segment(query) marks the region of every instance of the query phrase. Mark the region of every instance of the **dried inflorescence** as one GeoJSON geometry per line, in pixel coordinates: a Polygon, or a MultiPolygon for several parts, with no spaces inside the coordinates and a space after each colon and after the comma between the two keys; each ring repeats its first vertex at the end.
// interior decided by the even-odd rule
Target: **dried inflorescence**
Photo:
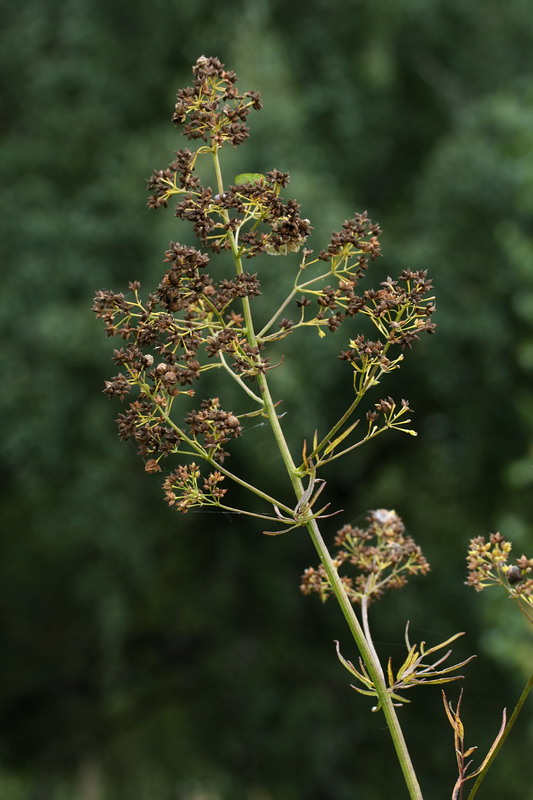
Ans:
{"type": "Polygon", "coordinates": [[[226,412],[220,408],[219,398],[212,398],[202,402],[200,410],[188,413],[185,418],[185,423],[189,426],[192,439],[202,440],[204,448],[210,457],[217,461],[222,462],[229,454],[221,448],[232,438],[240,436],[242,432],[240,421],[232,412],[226,412]]]}
{"type": "Polygon", "coordinates": [[[242,143],[248,136],[248,129],[245,123],[251,107],[257,110],[262,108],[260,95],[256,92],[247,92],[239,95],[236,87],[237,79],[235,72],[226,70],[218,58],[208,58],[201,55],[193,68],[194,81],[193,86],[179,90],[172,122],[183,127],[182,132],[189,140],[199,139],[219,145],[228,140],[234,147],[242,143]]]}
{"type": "MultiPolygon", "coordinates": [[[[364,391],[376,377],[395,368],[402,359],[402,355],[391,358],[389,354],[390,347],[398,345],[403,350],[412,346],[422,333],[434,333],[436,327],[431,318],[435,310],[434,299],[431,295],[432,285],[425,271],[403,270],[396,281],[389,276],[377,290],[369,289],[358,294],[357,287],[371,262],[381,254],[379,242],[380,227],[370,221],[365,212],[345,222],[342,231],[333,233],[329,249],[321,252],[318,258],[311,259],[312,251],[305,250],[301,266],[302,280],[296,285],[301,294],[295,301],[299,319],[282,319],[279,324],[282,337],[300,327],[316,326],[322,336],[325,328],[334,333],[344,321],[360,314],[369,318],[377,330],[380,338],[377,342],[366,338],[361,334],[351,341],[349,349],[341,351],[339,359],[350,362],[356,374],[363,375],[364,391]],[[313,265],[326,261],[330,271],[322,276],[324,281],[330,280],[321,288],[316,287],[317,279],[306,280],[304,271],[313,265]]],[[[270,340],[279,337],[280,333],[270,333],[266,338],[270,340]]]]}
{"type": "MultiPolygon", "coordinates": [[[[527,558],[524,554],[514,560],[514,564],[508,563],[513,545],[497,532],[490,535],[488,541],[482,536],[471,539],[467,559],[468,577],[466,583],[479,592],[491,585],[500,585],[505,589],[510,597],[521,602],[527,607],[533,609],[533,558],[527,558]]],[[[533,622],[533,616],[526,610],[527,617],[533,622]]]]}
{"type": "MultiPolygon", "coordinates": [[[[362,298],[360,311],[370,317],[375,326],[382,335],[385,343],[400,345],[402,349],[410,348],[423,332],[434,333],[436,325],[430,321],[435,308],[433,298],[427,296],[433,286],[427,278],[427,271],[403,270],[398,279],[394,281],[389,277],[380,284],[381,289],[365,291],[362,298]]],[[[365,349],[364,345],[370,345],[371,350],[376,343],[363,341],[359,338],[354,343],[351,350],[342,355],[345,359],[360,363],[365,349]]]]}
{"type": "Polygon", "coordinates": [[[201,185],[191,166],[187,176],[187,186],[194,185],[194,190],[186,191],[179,185],[185,180],[172,170],[172,165],[165,170],[156,171],[149,182],[149,188],[156,190],[156,194],[150,197],[149,206],[154,207],[167,204],[170,197],[178,194],[181,198],[175,209],[175,216],[190,223],[203,246],[217,252],[238,248],[239,257],[251,258],[264,252],[270,255],[283,255],[299,251],[312,230],[309,220],[301,218],[299,203],[292,199],[282,200],[280,196],[281,189],[289,183],[288,174],[274,170],[253,180],[236,183],[219,192],[201,185]]]}
{"type": "Polygon", "coordinates": [[[358,270],[357,277],[361,276],[368,265],[368,256],[374,261],[381,253],[379,238],[381,231],[380,225],[369,220],[367,212],[355,213],[353,218],[344,222],[341,231],[333,233],[330,242],[325,250],[320,251],[319,258],[324,261],[334,261],[338,267],[342,262],[346,264],[354,252],[358,251],[358,270]]]}
{"type": "MultiPolygon", "coordinates": [[[[368,266],[380,256],[380,228],[363,211],[348,219],[316,258],[305,244],[313,228],[295,200],[282,197],[289,183],[289,174],[273,168],[265,174],[243,173],[224,186],[217,153],[227,144],[238,147],[248,135],[247,119],[250,111],[262,108],[257,92],[238,92],[236,75],[215,58],[200,57],[193,69],[193,85],[178,92],[173,121],[192,144],[177,151],[168,167],[154,171],[148,182],[150,208],[165,206],[175,197],[175,215],[190,224],[200,244],[198,248],[171,241],[163,257],[164,270],[157,288],[143,301],[138,280],[130,283],[128,295],[107,290],[96,293],[93,310],[104,323],[107,335],[121,338],[125,344],[115,350],[114,359],[120,371],[105,383],[104,393],[123,401],[134,391],[126,410],[118,416],[119,437],[134,441],[149,473],[159,473],[163,459],[172,454],[203,460],[220,470],[208,477],[209,490],[195,477],[198,466],[164,484],[168,501],[184,512],[194,504],[220,502],[224,493],[217,484],[230,474],[220,465],[229,455],[225,446],[243,433],[243,417],[265,413],[264,386],[254,391],[267,372],[282,363],[270,364],[267,346],[303,328],[314,330],[322,338],[359,314],[370,318],[379,333],[376,342],[357,335],[339,356],[353,368],[356,402],[346,417],[346,421],[368,389],[376,385],[382,375],[398,367],[403,355],[390,353],[392,347],[407,348],[423,332],[433,332],[431,285],[425,273],[404,270],[396,282],[389,278],[376,290],[357,291],[368,266]],[[262,292],[258,273],[244,270],[243,262],[261,255],[280,256],[299,253],[299,267],[287,298],[260,331],[254,329],[250,303],[262,292]],[[187,398],[196,395],[204,372],[217,368],[229,375],[248,395],[245,414],[222,409],[219,397],[202,398],[195,411],[187,398]],[[204,185],[196,169],[203,156],[213,160],[214,186],[204,185]],[[230,274],[212,277],[210,257],[219,252],[232,267],[230,274]],[[180,422],[173,418],[177,403],[184,402],[180,422]],[[260,407],[250,413],[250,399],[260,407]]],[[[365,441],[387,429],[406,431],[408,405],[386,397],[367,412],[365,441]]],[[[340,453],[335,450],[357,424],[353,422],[316,446],[301,468],[301,475],[314,475],[317,468],[363,442],[352,444],[340,453]]]]}
{"type": "MultiPolygon", "coordinates": [[[[380,598],[388,589],[400,588],[407,583],[407,576],[428,573],[430,568],[419,547],[411,537],[405,535],[405,526],[394,510],[378,509],[368,513],[368,527],[362,528],[345,525],[337,532],[334,543],[336,548],[334,562],[337,569],[348,567],[349,572],[355,572],[355,578],[348,574],[339,575],[352,603],[360,603],[364,597],[367,602],[380,598]]],[[[316,568],[307,568],[302,576],[301,591],[305,594],[318,593],[324,602],[332,593],[332,589],[324,569],[321,565],[316,568]]]]}
{"type": "Polygon", "coordinates": [[[189,465],[179,466],[166,477],[163,484],[166,499],[169,505],[184,514],[194,507],[199,507],[209,505],[219,505],[227,490],[219,485],[225,478],[219,471],[212,472],[200,483],[200,470],[194,462],[189,465]]]}
{"type": "MultiPolygon", "coordinates": [[[[249,131],[246,121],[251,109],[260,110],[262,106],[260,95],[256,92],[238,93],[236,86],[237,77],[234,72],[226,70],[218,58],[208,58],[201,56],[193,67],[194,81],[193,86],[179,90],[172,120],[189,140],[201,140],[213,146],[221,147],[226,141],[236,147],[248,137],[249,131]]],[[[148,182],[148,189],[154,192],[149,199],[150,207],[166,206],[169,198],[169,187],[178,186],[185,190],[200,186],[199,178],[193,174],[199,152],[186,148],[176,152],[174,161],[167,168],[154,171],[148,182]]]]}

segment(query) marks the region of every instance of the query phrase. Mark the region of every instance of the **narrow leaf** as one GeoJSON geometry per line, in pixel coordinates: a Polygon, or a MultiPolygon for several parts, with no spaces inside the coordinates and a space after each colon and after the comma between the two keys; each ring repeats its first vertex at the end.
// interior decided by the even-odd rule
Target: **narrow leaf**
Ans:
{"type": "Polygon", "coordinates": [[[364,682],[366,682],[360,675],[355,668],[352,663],[344,658],[340,652],[340,646],[338,640],[335,640],[336,651],[339,659],[345,668],[355,677],[364,682]]]}
{"type": "Polygon", "coordinates": [[[506,725],[506,709],[503,709],[502,718],[502,722],[499,731],[479,769],[478,769],[469,776],[469,778],[475,777],[481,773],[490,760],[492,755],[494,751],[497,747],[504,733],[506,725]]]}
{"type": "Polygon", "coordinates": [[[389,685],[392,689],[395,683],[394,675],[392,669],[391,658],[389,658],[387,665],[387,671],[388,675],[389,685]]]}
{"type": "Polygon", "coordinates": [[[417,646],[413,645],[410,650],[404,662],[400,668],[397,673],[398,680],[402,679],[412,673],[413,669],[417,662],[419,658],[419,654],[417,650],[417,646]]]}
{"type": "Polygon", "coordinates": [[[350,434],[359,424],[360,420],[357,420],[349,426],[337,437],[325,447],[324,451],[324,455],[333,452],[341,442],[345,440],[350,434]]]}
{"type": "Polygon", "coordinates": [[[443,701],[446,714],[455,734],[461,737],[464,735],[464,730],[462,725],[459,720],[457,714],[453,710],[450,703],[447,699],[444,691],[442,691],[443,701]]]}
{"type": "Polygon", "coordinates": [[[405,698],[400,695],[396,693],[390,692],[390,697],[399,701],[403,704],[404,703],[408,703],[412,702],[409,699],[405,698]]]}
{"type": "Polygon", "coordinates": [[[307,452],[307,441],[308,440],[304,439],[302,450],[302,462],[305,468],[308,469],[307,452]]]}
{"type": "Polygon", "coordinates": [[[293,530],[298,527],[300,526],[296,525],[290,525],[292,526],[285,528],[287,529],[276,531],[263,531],[261,532],[265,535],[272,536],[278,536],[289,532],[293,530]]]}
{"type": "Polygon", "coordinates": [[[367,696],[376,697],[378,696],[375,690],[364,690],[352,684],[350,684],[351,688],[352,688],[359,693],[364,695],[367,696]]]}
{"type": "MultiPolygon", "coordinates": [[[[464,632],[460,632],[455,634],[446,640],[426,650],[422,646],[422,655],[426,656],[441,649],[445,647],[458,638],[464,635],[464,632]]],[[[425,642],[422,644],[425,645],[425,642]]]]}

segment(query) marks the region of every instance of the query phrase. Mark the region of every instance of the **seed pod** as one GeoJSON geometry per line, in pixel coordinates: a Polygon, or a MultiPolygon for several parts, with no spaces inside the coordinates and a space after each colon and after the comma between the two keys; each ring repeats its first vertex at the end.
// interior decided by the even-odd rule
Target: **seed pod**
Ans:
{"type": "Polygon", "coordinates": [[[174,370],[168,369],[162,376],[161,381],[167,386],[172,386],[177,383],[178,376],[174,370]]]}
{"type": "Polygon", "coordinates": [[[179,270],[175,269],[170,269],[167,275],[168,282],[174,286],[179,286],[181,277],[179,270]]]}
{"type": "Polygon", "coordinates": [[[513,585],[521,581],[524,577],[522,571],[518,566],[514,565],[509,568],[506,573],[506,577],[509,584],[513,585]]]}

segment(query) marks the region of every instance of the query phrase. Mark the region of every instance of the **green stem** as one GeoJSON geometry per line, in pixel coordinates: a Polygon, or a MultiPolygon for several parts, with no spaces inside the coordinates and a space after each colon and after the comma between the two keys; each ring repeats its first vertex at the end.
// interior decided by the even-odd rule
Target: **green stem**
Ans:
{"type": "MultiPolygon", "coordinates": [[[[240,515],[244,515],[259,519],[265,520],[269,522],[274,522],[279,525],[279,519],[271,515],[264,514],[248,511],[244,509],[234,507],[225,505],[222,503],[217,502],[212,504],[219,509],[240,515]]],[[[285,531],[281,531],[280,533],[285,533],[285,531]]]]}
{"type": "Polygon", "coordinates": [[[361,598],[361,615],[363,628],[366,640],[373,655],[375,660],[379,666],[382,679],[385,681],[384,673],[376,651],[374,645],[369,625],[368,614],[368,605],[369,597],[367,593],[364,593],[361,598]]]}
{"type": "MultiPolygon", "coordinates": [[[[357,394],[355,399],[343,415],[326,435],[309,456],[309,458],[313,458],[329,441],[351,416],[370,387],[376,385],[380,379],[388,370],[382,368],[378,366],[370,371],[362,387],[357,394]]],[[[381,355],[385,356],[392,345],[392,341],[386,341],[381,355]]],[[[396,315],[396,322],[400,319],[403,312],[401,308],[396,315]]]]}
{"type": "Polygon", "coordinates": [[[533,623],[533,617],[524,606],[521,599],[522,598],[516,597],[514,598],[513,598],[520,611],[530,623],[533,623]]]}
{"type": "Polygon", "coordinates": [[[289,304],[296,294],[312,283],[323,280],[329,276],[329,272],[318,276],[302,284],[298,284],[298,279],[303,270],[302,265],[296,278],[294,287],[278,309],[257,335],[258,339],[262,340],[265,337],[267,332],[289,304]]]}
{"type": "Polygon", "coordinates": [[[516,721],[524,703],[533,686],[533,673],[525,686],[510,718],[506,725],[503,733],[481,773],[480,773],[469,794],[467,800],[473,800],[490,767],[516,721]]]}
{"type": "MultiPolygon", "coordinates": [[[[421,791],[397,715],[385,682],[381,665],[373,647],[368,643],[363,630],[336,569],[328,549],[322,537],[316,520],[312,519],[306,525],[307,529],[328,577],[331,586],[370,676],[373,681],[393,742],[411,800],[423,800],[421,791]]],[[[279,451],[299,503],[305,491],[282,430],[270,392],[266,375],[259,371],[257,379],[264,405],[279,451]]],[[[258,346],[248,297],[243,297],[242,302],[248,340],[253,347],[258,346]]],[[[237,274],[242,273],[242,265],[231,231],[229,235],[233,253],[237,274]]],[[[213,155],[219,192],[224,190],[218,155],[214,150],[213,155]]]]}
{"type": "Polygon", "coordinates": [[[263,403],[262,399],[255,394],[244,382],[240,377],[233,372],[227,363],[222,352],[219,352],[218,355],[222,366],[232,379],[237,382],[244,392],[256,402],[262,405],[263,403]]]}
{"type": "Polygon", "coordinates": [[[204,457],[207,462],[226,477],[233,481],[245,489],[251,492],[274,507],[274,506],[288,514],[292,514],[292,509],[259,489],[253,485],[248,483],[236,475],[225,468],[220,463],[208,458],[204,457]]]}
{"type": "Polygon", "coordinates": [[[347,595],[315,520],[306,525],[326,573],[328,579],[352,634],[376,690],[397,755],[411,800],[423,800],[420,787],[394,706],[386,686],[381,665],[373,647],[366,639],[364,632],[347,595]]]}
{"type": "MultiPolygon", "coordinates": [[[[228,470],[221,464],[208,456],[203,448],[192,439],[187,436],[176,424],[163,408],[159,406],[159,414],[193,450],[192,456],[195,453],[218,471],[236,483],[269,503],[270,505],[275,506],[289,514],[293,511],[287,506],[236,475],[228,470]]],[[[144,385],[143,390],[145,394],[154,400],[153,396],[150,392],[148,387],[144,385]]]]}
{"type": "Polygon", "coordinates": [[[344,424],[344,423],[348,421],[362,399],[364,393],[360,393],[356,397],[345,413],[342,416],[328,432],[321,441],[314,449],[308,457],[312,459],[329,443],[331,439],[344,424]]]}
{"type": "Polygon", "coordinates": [[[298,289],[296,286],[283,302],[271,318],[257,335],[258,339],[262,340],[268,331],[276,321],[286,308],[297,293],[298,289]]]}
{"type": "Polygon", "coordinates": [[[327,458],[319,458],[316,464],[316,468],[321,467],[337,459],[367,442],[389,429],[392,427],[386,425],[380,428],[376,428],[372,433],[368,433],[365,437],[347,448],[327,458]]]}

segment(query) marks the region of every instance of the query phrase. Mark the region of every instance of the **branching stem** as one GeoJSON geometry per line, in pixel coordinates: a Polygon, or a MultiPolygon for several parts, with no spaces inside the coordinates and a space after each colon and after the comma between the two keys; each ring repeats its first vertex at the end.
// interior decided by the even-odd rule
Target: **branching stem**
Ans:
{"type": "MultiPolygon", "coordinates": [[[[422,794],[398,718],[384,679],[382,668],[372,643],[367,638],[341,581],[316,520],[312,519],[306,525],[307,529],[328,577],[331,586],[370,676],[373,681],[393,742],[411,800],[423,800],[422,794]]],[[[266,375],[259,371],[257,379],[264,405],[279,451],[289,477],[298,502],[302,500],[305,490],[286,441],[271,395],[266,375]]],[[[257,337],[254,330],[249,298],[244,296],[242,303],[248,340],[253,347],[257,346],[257,337]]],[[[224,187],[218,154],[214,148],[213,157],[219,192],[224,192],[224,187]]],[[[242,274],[243,268],[233,237],[230,231],[230,240],[237,274],[242,274]]],[[[354,404],[347,413],[346,418],[353,412],[354,404]]]]}

